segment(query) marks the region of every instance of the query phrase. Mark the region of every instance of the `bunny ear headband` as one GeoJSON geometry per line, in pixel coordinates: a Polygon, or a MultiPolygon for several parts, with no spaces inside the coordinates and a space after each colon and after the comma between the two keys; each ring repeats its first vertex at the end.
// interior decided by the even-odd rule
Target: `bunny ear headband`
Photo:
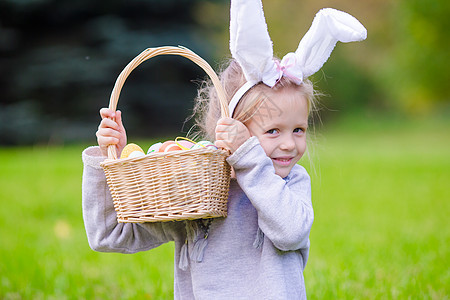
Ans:
{"type": "Polygon", "coordinates": [[[261,82],[273,88],[283,75],[288,77],[299,85],[308,77],[317,72],[327,60],[338,41],[347,42],[366,40],[367,32],[363,25],[354,17],[344,12],[329,8],[322,9],[316,15],[310,28],[301,41],[296,51],[286,54],[280,62],[273,60],[273,47],[266,24],[261,0],[232,0],[230,14],[230,48],[232,56],[240,65],[247,81],[235,94],[229,104],[230,117],[232,116],[235,108],[244,94],[257,83],[261,82]]]}

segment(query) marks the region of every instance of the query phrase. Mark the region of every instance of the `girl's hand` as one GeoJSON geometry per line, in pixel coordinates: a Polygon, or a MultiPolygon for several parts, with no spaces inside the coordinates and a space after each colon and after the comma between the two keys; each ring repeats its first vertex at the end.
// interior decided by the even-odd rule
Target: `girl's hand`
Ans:
{"type": "Polygon", "coordinates": [[[232,153],[236,151],[245,141],[251,137],[250,133],[246,126],[241,122],[231,118],[222,118],[218,120],[217,125],[215,130],[216,134],[216,138],[215,145],[219,148],[223,148],[228,149],[232,153]]]}
{"type": "Polygon", "coordinates": [[[102,120],[100,124],[96,133],[97,141],[103,155],[104,156],[108,156],[107,149],[109,145],[116,145],[117,156],[119,156],[122,150],[125,146],[127,142],[126,132],[124,127],[122,123],[121,115],[120,111],[113,112],[110,108],[101,108],[100,113],[102,120]]]}

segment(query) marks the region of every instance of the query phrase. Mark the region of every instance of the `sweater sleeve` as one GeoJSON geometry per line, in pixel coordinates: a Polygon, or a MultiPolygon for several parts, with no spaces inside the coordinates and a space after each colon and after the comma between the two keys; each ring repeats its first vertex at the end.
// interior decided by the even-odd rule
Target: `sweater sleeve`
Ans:
{"type": "Polygon", "coordinates": [[[181,222],[137,223],[118,223],[116,214],[110,192],[106,182],[106,178],[100,164],[105,158],[101,156],[100,151],[98,147],[89,147],[83,152],[82,156],[84,165],[82,187],[82,201],[84,222],[89,244],[93,250],[103,252],[109,252],[132,253],[148,250],[156,247],[164,243],[177,239],[178,235],[182,233],[185,225],[181,222]]]}
{"type": "Polygon", "coordinates": [[[309,248],[309,235],[314,216],[311,200],[311,193],[310,178],[305,169],[299,165],[295,165],[288,176],[284,179],[276,175],[271,159],[267,157],[257,138],[253,137],[247,141],[234,153],[227,160],[235,170],[237,181],[258,212],[258,225],[267,238],[271,240],[276,248],[285,251],[309,248]]]}

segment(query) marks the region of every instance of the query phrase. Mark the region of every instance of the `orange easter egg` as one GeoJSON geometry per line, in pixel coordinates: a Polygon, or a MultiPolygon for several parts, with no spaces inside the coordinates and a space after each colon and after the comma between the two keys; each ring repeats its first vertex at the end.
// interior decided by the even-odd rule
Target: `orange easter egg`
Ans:
{"type": "Polygon", "coordinates": [[[159,150],[159,152],[167,152],[172,151],[183,150],[174,142],[176,141],[165,141],[161,146],[159,150]]]}
{"type": "Polygon", "coordinates": [[[165,152],[174,151],[178,151],[183,149],[180,147],[175,143],[171,144],[170,144],[165,148],[165,152]]]}
{"type": "Polygon", "coordinates": [[[171,140],[163,142],[161,146],[158,151],[159,152],[165,152],[165,148],[169,145],[175,142],[173,141],[169,141],[171,140]]]}

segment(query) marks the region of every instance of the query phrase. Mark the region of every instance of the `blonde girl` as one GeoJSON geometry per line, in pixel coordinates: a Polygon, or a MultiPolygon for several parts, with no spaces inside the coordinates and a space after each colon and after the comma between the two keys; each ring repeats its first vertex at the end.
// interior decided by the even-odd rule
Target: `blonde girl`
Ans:
{"type": "MultiPolygon", "coordinates": [[[[197,123],[201,130],[202,137],[214,140],[217,146],[230,150],[231,154],[227,160],[234,170],[234,178],[231,182],[228,201],[228,217],[205,220],[135,224],[131,223],[118,223],[103,171],[98,164],[106,157],[106,147],[110,144],[116,145],[118,154],[126,143],[126,136],[119,112],[114,113],[107,109],[100,110],[102,119],[97,134],[99,147],[90,147],[83,152],[84,169],[83,180],[83,213],[89,244],[95,251],[130,253],[148,250],[171,241],[175,242],[174,261],[174,299],[306,299],[303,273],[309,254],[309,236],[314,217],[311,199],[310,179],[305,169],[297,163],[305,153],[309,114],[314,104],[312,86],[305,76],[308,66],[290,62],[274,60],[271,51],[271,43],[264,38],[268,36],[263,17],[261,4],[258,0],[232,1],[231,10],[231,49],[234,59],[220,76],[229,97],[230,115],[234,118],[220,118],[217,96],[211,86],[207,86],[201,91],[196,109],[198,113],[197,123]],[[263,30],[246,34],[244,23],[255,21],[257,26],[250,26],[253,30],[258,27],[263,30]],[[254,42],[254,36],[263,38],[254,42]]],[[[320,11],[313,24],[316,34],[326,24],[332,24],[336,19],[348,21],[349,15],[333,10],[320,11]]],[[[308,53],[316,53],[327,49],[331,40],[327,39],[326,45],[308,53]]],[[[350,25],[356,25],[355,33],[362,30],[352,18],[350,25]]]]}

